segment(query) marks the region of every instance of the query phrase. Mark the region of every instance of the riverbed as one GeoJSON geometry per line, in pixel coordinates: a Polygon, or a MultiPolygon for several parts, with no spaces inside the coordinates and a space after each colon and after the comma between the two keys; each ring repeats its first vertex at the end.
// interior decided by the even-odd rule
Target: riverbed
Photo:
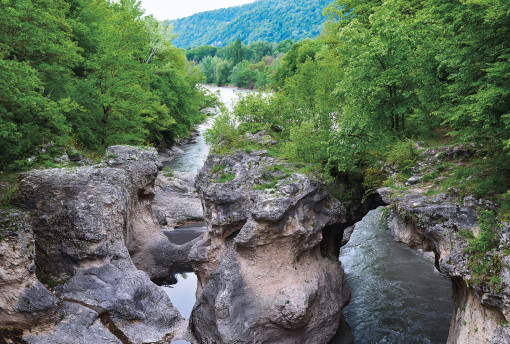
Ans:
{"type": "MultiPolygon", "coordinates": [[[[364,344],[386,343],[390,344],[443,344],[447,339],[452,306],[451,295],[451,282],[437,273],[433,264],[425,259],[420,253],[394,241],[392,235],[381,226],[380,221],[382,210],[378,209],[370,212],[356,227],[349,243],[341,249],[340,260],[344,268],[352,293],[352,300],[344,310],[345,317],[352,329],[355,343],[364,344]]],[[[176,171],[197,173],[202,166],[209,151],[202,134],[213,123],[211,119],[197,128],[201,135],[197,137],[197,143],[180,147],[186,152],[175,158],[168,166],[176,171]]],[[[189,318],[195,299],[196,277],[192,272],[177,276],[178,283],[165,289],[173,303],[185,318],[189,318]]],[[[221,101],[230,109],[237,96],[251,91],[207,86],[213,92],[219,91],[221,101]]],[[[335,341],[330,344],[343,344],[335,341]]],[[[183,340],[175,343],[185,343],[183,340]]]]}

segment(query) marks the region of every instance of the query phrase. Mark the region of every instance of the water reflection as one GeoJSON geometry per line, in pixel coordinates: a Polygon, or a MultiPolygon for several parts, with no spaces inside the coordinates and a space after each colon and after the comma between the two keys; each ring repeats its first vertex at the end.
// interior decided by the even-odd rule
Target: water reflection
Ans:
{"type": "Polygon", "coordinates": [[[173,304],[179,311],[184,318],[189,319],[193,307],[195,302],[195,294],[197,287],[197,279],[196,275],[192,272],[188,273],[177,274],[177,283],[171,286],[164,286],[162,287],[169,297],[173,304]]]}

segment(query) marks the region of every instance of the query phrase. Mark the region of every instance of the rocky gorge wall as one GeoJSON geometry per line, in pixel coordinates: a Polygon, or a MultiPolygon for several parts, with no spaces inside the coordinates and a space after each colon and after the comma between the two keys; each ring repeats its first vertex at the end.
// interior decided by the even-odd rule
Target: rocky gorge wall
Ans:
{"type": "MultiPolygon", "coordinates": [[[[401,193],[388,188],[383,188],[378,190],[384,201],[391,206],[387,218],[388,227],[397,241],[426,252],[432,252],[437,271],[452,279],[454,306],[447,344],[510,344],[510,330],[508,326],[509,318],[510,302],[510,259],[507,255],[502,258],[501,269],[497,278],[499,282],[497,286],[491,286],[473,281],[473,270],[469,266],[469,254],[467,250],[468,244],[465,238],[461,235],[462,231],[471,231],[474,237],[479,234],[478,211],[485,203],[468,195],[459,204],[459,196],[455,192],[433,196],[426,196],[423,189],[412,187],[401,193]]],[[[500,233],[502,242],[507,241],[508,228],[500,233]]],[[[486,256],[489,261],[498,257],[486,256]]]]}
{"type": "Polygon", "coordinates": [[[187,324],[174,307],[163,290],[151,281],[170,276],[172,265],[187,257],[190,245],[177,247],[169,242],[153,219],[150,204],[153,197],[153,186],[159,167],[156,151],[124,146],[116,146],[108,148],[103,164],[67,169],[34,170],[24,175],[13,202],[23,210],[7,211],[1,214],[3,228],[0,243],[0,284],[3,288],[0,303],[1,338],[7,342],[34,343],[164,343],[183,337],[187,324]]]}
{"type": "Polygon", "coordinates": [[[264,152],[250,152],[238,151],[232,154],[209,156],[196,181],[197,190],[202,200],[208,230],[203,238],[192,249],[190,257],[199,281],[197,300],[191,316],[192,332],[200,343],[327,343],[334,335],[342,318],[342,309],[350,301],[350,294],[341,265],[338,260],[338,248],[331,244],[335,238],[341,238],[347,225],[346,210],[337,200],[330,196],[324,184],[294,171],[292,166],[267,156],[264,152]]]}
{"type": "Polygon", "coordinates": [[[208,230],[202,237],[183,245],[171,244],[161,230],[204,216],[197,212],[197,199],[188,174],[158,177],[159,163],[155,150],[123,146],[109,147],[102,164],[91,166],[31,171],[24,174],[13,202],[20,209],[1,211],[0,270],[0,339],[7,343],[166,343],[182,338],[199,343],[328,343],[340,326],[346,344],[352,341],[342,315],[342,308],[350,301],[350,292],[337,256],[345,227],[353,223],[346,217],[353,209],[346,209],[330,195],[324,184],[295,171],[292,166],[268,157],[265,152],[239,152],[222,156],[211,155],[196,180],[196,187],[201,198],[208,230]],[[155,285],[173,276],[173,267],[192,263],[199,280],[196,303],[189,324],[193,338],[189,337],[188,322],[182,318],[162,289],[155,285]]]}

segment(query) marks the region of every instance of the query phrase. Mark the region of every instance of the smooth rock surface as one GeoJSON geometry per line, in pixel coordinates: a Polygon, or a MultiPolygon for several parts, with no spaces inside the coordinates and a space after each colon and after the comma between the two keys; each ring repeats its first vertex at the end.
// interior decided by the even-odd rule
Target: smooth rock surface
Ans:
{"type": "Polygon", "coordinates": [[[194,184],[196,175],[191,173],[181,172],[174,171],[171,176],[166,176],[164,172],[158,175],[155,184],[155,196],[152,205],[152,209],[154,216],[162,227],[163,230],[171,230],[177,227],[193,222],[200,222],[204,220],[202,204],[195,190],[194,184]]]}

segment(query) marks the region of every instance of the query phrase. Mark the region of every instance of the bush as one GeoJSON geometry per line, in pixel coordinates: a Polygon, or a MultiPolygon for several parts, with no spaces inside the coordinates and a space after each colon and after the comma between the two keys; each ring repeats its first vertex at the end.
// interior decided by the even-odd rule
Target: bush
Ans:
{"type": "Polygon", "coordinates": [[[391,164],[395,166],[399,172],[399,175],[404,178],[409,178],[412,174],[412,168],[413,168],[418,156],[418,154],[414,146],[414,142],[411,140],[404,141],[400,141],[395,144],[390,151],[387,156],[387,161],[391,164]]]}

